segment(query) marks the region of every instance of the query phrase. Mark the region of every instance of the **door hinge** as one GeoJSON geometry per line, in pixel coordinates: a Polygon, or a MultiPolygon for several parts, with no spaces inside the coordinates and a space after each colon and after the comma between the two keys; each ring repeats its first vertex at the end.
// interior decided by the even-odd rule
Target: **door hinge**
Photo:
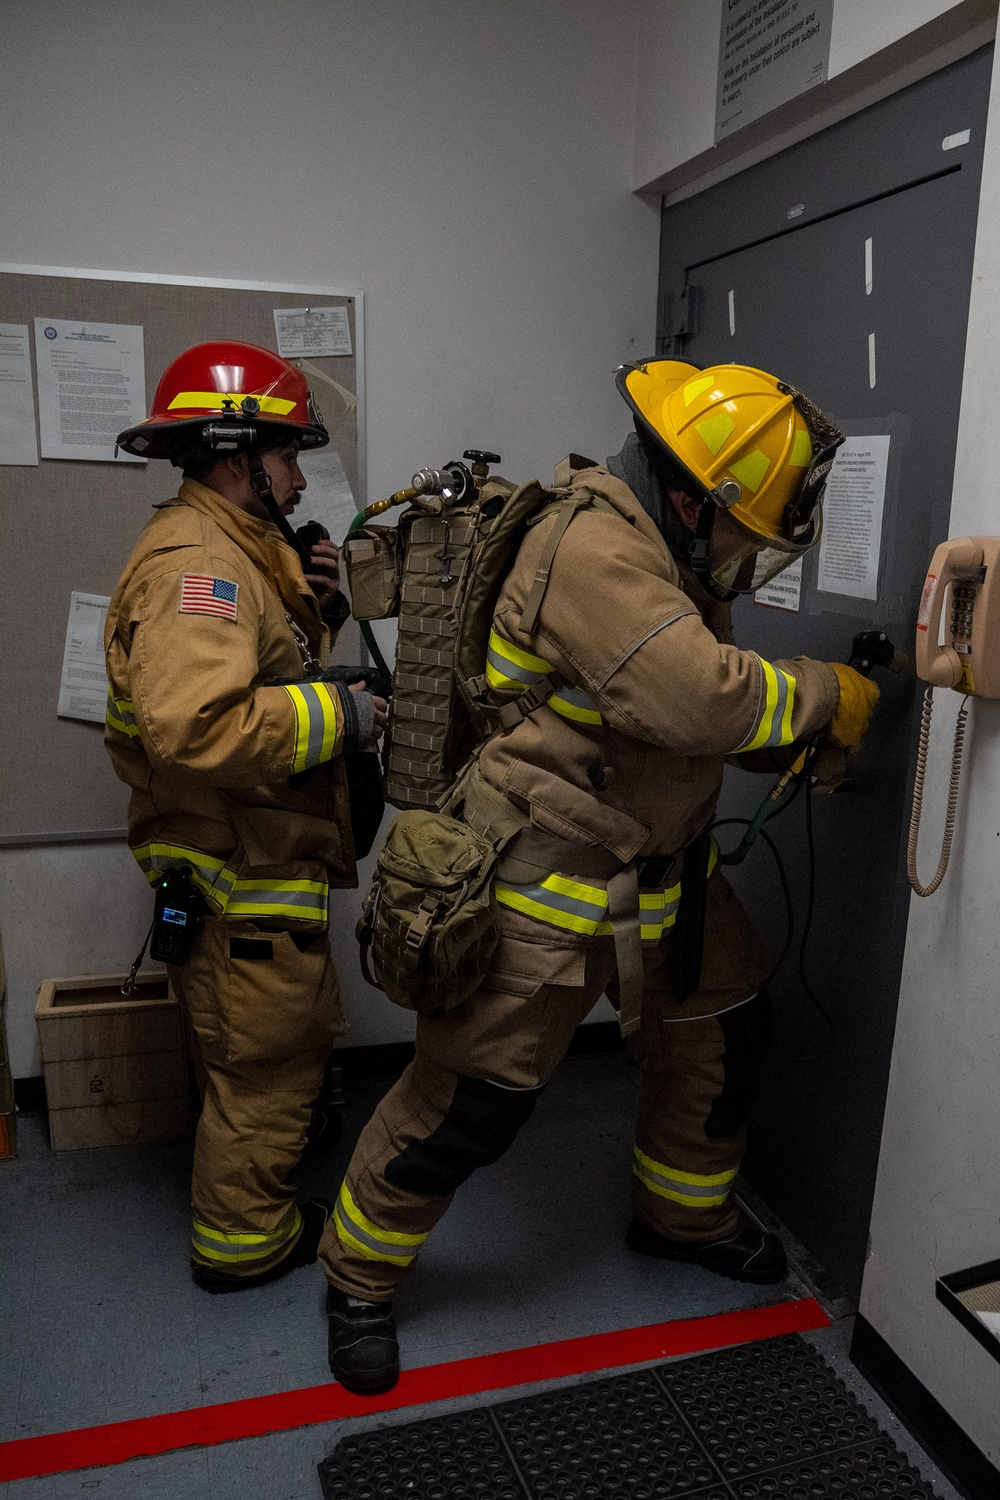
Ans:
{"type": "Polygon", "coordinates": [[[678,355],[683,352],[686,341],[697,334],[701,307],[701,288],[693,284],[687,284],[678,294],[667,292],[663,300],[659,342],[662,346],[659,353],[678,355]]]}

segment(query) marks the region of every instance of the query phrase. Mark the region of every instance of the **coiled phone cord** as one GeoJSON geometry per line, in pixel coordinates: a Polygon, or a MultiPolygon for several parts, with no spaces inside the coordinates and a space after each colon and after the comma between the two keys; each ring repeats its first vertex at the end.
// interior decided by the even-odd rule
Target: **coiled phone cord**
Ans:
{"type": "Polygon", "coordinates": [[[929,897],[939,888],[948,867],[957,812],[958,795],[966,727],[968,716],[968,696],[963,698],[956,722],[951,772],[945,820],[945,825],[938,867],[929,885],[925,886],[920,882],[917,869],[917,854],[933,703],[933,687],[929,685],[925,691],[920,729],[907,853],[907,876],[912,889],[918,896],[929,897]]]}

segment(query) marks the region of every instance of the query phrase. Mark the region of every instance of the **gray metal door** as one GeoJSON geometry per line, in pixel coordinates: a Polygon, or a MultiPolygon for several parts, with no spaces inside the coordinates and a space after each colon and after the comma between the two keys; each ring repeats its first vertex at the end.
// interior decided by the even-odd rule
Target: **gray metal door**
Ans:
{"type": "MultiPolygon", "coordinates": [[[[700,365],[733,360],[770,370],[803,389],[853,435],[891,434],[878,599],[870,601],[817,592],[815,552],[805,562],[800,612],[788,613],[741,601],[735,611],[738,641],[770,658],[801,654],[846,661],[854,632],[878,626],[911,651],[919,590],[932,548],[947,532],[992,47],[986,49],[731,181],[663,213],[660,350],[700,365]],[[966,143],[942,145],[969,130],[966,143]]],[[[849,785],[832,797],[813,797],[817,897],[806,976],[835,1025],[835,1039],[805,996],[796,969],[797,941],[773,988],[778,1017],[777,1039],[752,1129],[746,1176],[767,1202],[855,1297],[859,1292],[876,1169],[909,901],[904,857],[918,709],[914,681],[877,675],[884,701],[849,785]]],[[[784,940],[784,902],[769,853],[760,845],[732,879],[776,953],[784,940]]],[[[801,933],[809,881],[803,797],[770,827],[787,867],[801,933]]],[[[719,816],[746,815],[768,788],[767,780],[730,771],[719,816]]],[[[740,830],[723,830],[723,841],[736,842],[740,830]]]]}

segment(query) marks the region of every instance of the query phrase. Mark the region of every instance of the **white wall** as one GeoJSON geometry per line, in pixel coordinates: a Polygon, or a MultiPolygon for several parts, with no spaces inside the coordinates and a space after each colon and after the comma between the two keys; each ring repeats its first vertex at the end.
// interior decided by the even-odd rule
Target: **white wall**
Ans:
{"type": "MultiPolygon", "coordinates": [[[[957,833],[948,875],[936,896],[912,901],[871,1234],[872,1252],[865,1271],[861,1304],[863,1314],[994,1463],[1000,1465],[1000,1368],[933,1296],[936,1277],[1000,1256],[1000,1093],[997,1082],[1000,1041],[1000,702],[975,701],[967,744],[957,833]]],[[[995,67],[986,144],[950,530],[951,535],[1000,535],[1000,430],[996,417],[996,391],[1000,381],[1000,88],[995,67]]],[[[925,801],[936,815],[921,842],[920,870],[926,881],[935,868],[949,775],[957,696],[939,688],[925,801]]]]}
{"type": "Polygon", "coordinates": [[[949,10],[957,8],[959,0],[835,0],[828,77],[832,79],[949,10]]]}
{"type": "MultiPolygon", "coordinates": [[[[640,17],[636,127],[632,182],[638,190],[707,152],[713,153],[719,37],[724,0],[645,0],[640,17]]],[[[833,80],[949,10],[966,9],[956,0],[834,0],[828,80],[833,80]]],[[[824,86],[811,91],[810,107],[817,111],[823,108],[824,86]]],[[[736,138],[726,143],[726,154],[735,154],[740,144],[736,138]]]]}
{"type": "MultiPolygon", "coordinates": [[[[446,460],[467,445],[497,447],[511,477],[545,476],[571,447],[601,457],[618,446],[628,424],[610,374],[621,359],[653,349],[659,215],[630,194],[637,0],[323,0],[174,1],[156,6],[123,1],[34,0],[28,7],[4,6],[4,85],[0,95],[0,262],[362,286],[366,294],[369,497],[395,490],[420,465],[446,460]]],[[[34,1072],[32,1009],[36,984],[46,975],[127,966],[143,927],[149,896],[120,848],[3,852],[0,914],[11,977],[9,1023],[16,1075],[34,1072]]],[[[346,938],[344,974],[357,1043],[407,1033],[409,1019],[363,986],[346,938]]]]}

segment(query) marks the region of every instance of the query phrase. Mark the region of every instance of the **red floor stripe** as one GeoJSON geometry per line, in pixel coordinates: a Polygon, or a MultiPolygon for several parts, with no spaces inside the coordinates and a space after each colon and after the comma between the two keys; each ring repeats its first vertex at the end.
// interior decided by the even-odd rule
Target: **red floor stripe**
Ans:
{"type": "Polygon", "coordinates": [[[404,1371],[396,1388],[377,1398],[356,1397],[334,1383],[110,1424],[0,1443],[0,1482],[114,1464],[192,1446],[208,1446],[314,1424],[510,1388],[551,1379],[594,1372],[828,1326],[830,1320],[813,1298],[775,1305],[576,1338],[404,1371]]]}

